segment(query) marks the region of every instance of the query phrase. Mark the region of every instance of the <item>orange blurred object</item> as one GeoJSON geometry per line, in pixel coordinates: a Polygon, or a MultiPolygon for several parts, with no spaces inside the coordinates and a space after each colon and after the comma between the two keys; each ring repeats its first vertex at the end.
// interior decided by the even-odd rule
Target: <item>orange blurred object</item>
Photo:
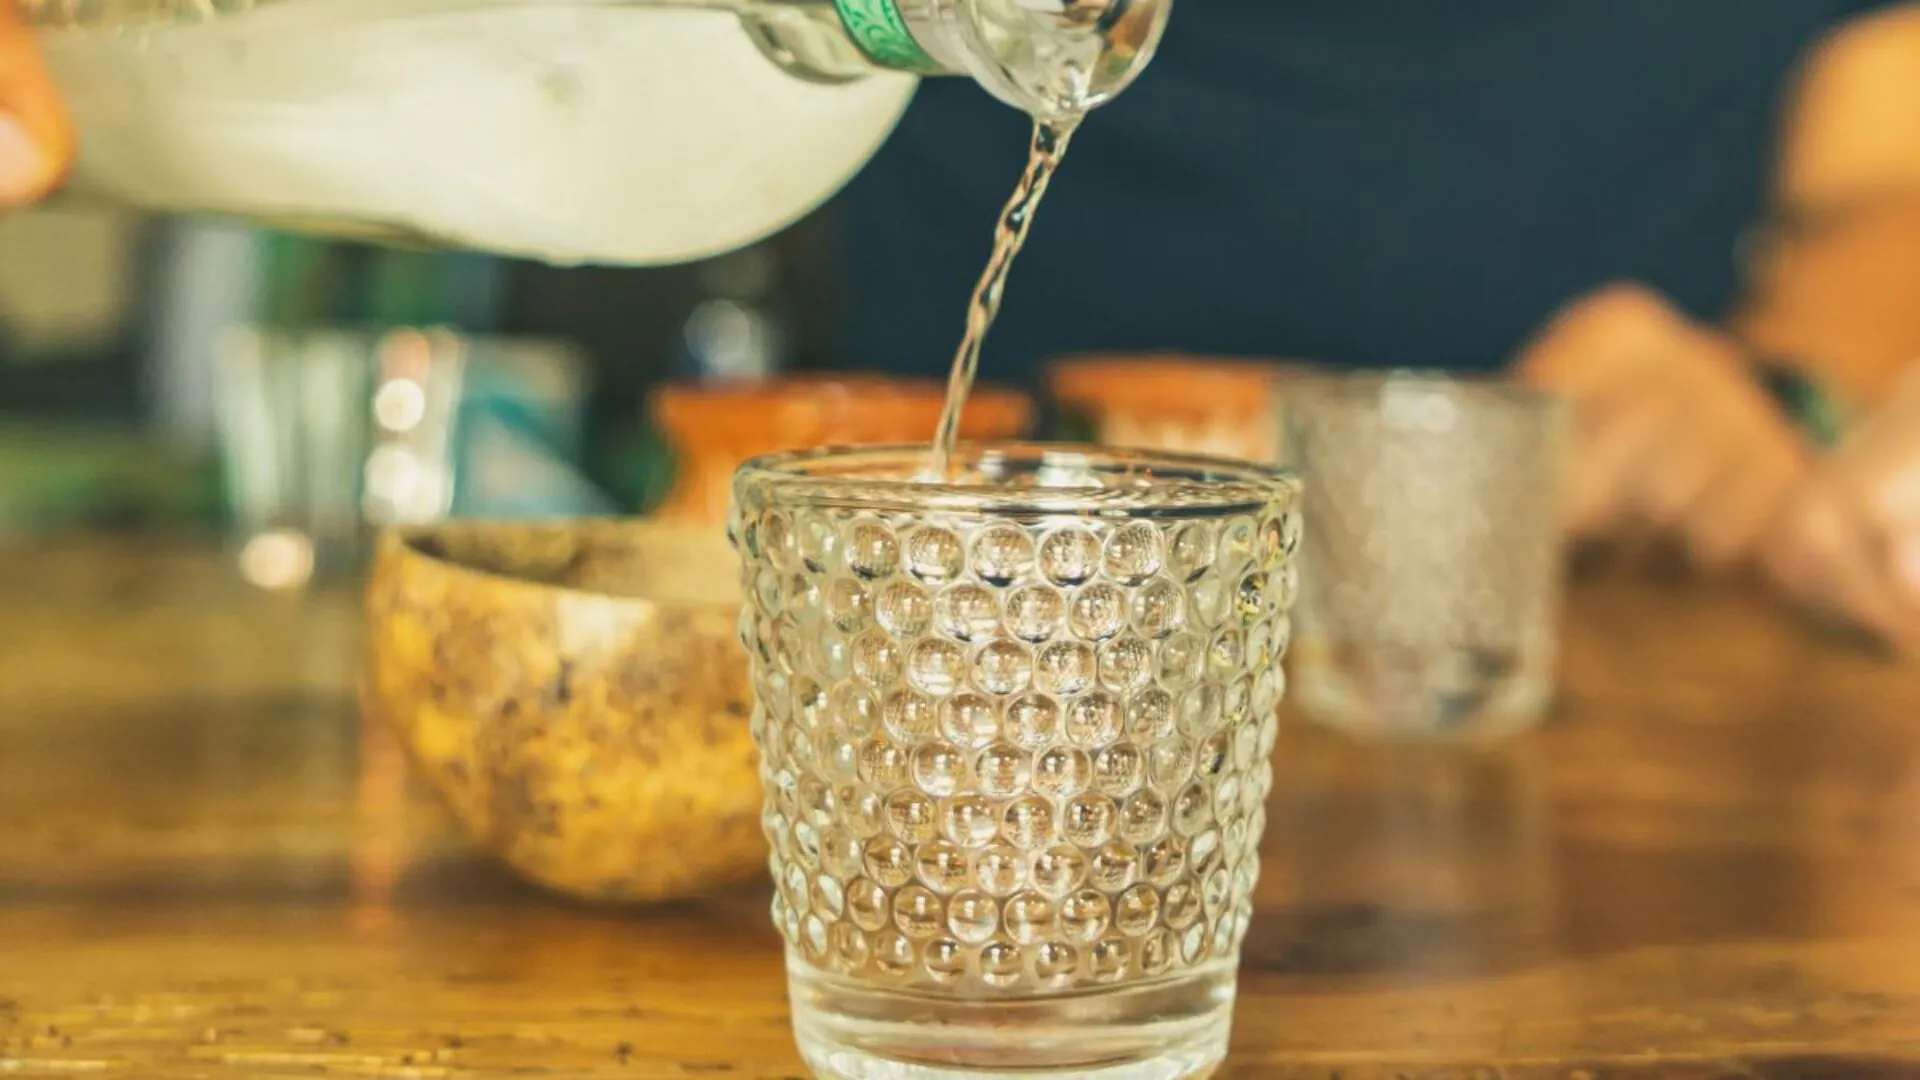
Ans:
{"type": "Polygon", "coordinates": [[[1281,454],[1277,390],[1283,367],[1275,363],[1166,354],[1156,355],[1068,357],[1049,364],[1047,375],[1049,392],[1058,403],[1091,419],[1103,444],[1147,449],[1217,454],[1263,463],[1275,462],[1281,454]]]}
{"type": "MultiPolygon", "coordinates": [[[[734,386],[666,386],[654,391],[651,413],[678,455],[678,471],[672,491],[655,515],[684,523],[724,524],[730,503],[732,475],[739,465],[750,458],[778,451],[833,446],[930,443],[944,406],[945,385],[931,380],[908,380],[871,376],[794,376],[771,382],[734,386]]],[[[1004,388],[978,385],[968,400],[959,430],[963,441],[1013,439],[1027,434],[1035,410],[1027,394],[1004,388]]]]}

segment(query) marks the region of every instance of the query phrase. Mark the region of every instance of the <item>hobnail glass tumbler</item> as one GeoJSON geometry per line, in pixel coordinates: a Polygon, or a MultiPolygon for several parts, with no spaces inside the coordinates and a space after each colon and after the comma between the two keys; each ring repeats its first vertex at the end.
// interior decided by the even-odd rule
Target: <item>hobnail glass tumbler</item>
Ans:
{"type": "Polygon", "coordinates": [[[1297,482],[1267,468],[1208,458],[1062,446],[962,446],[952,483],[923,483],[926,448],[821,451],[759,459],[739,471],[731,531],[741,555],[746,598],[740,631],[751,657],[775,896],[772,914],[785,938],[796,1037],[807,1061],[821,1076],[859,1080],[949,1080],[1010,1075],[1169,1080],[1207,1074],[1225,1054],[1240,943],[1248,927],[1279,701],[1300,530],[1297,482]]]}

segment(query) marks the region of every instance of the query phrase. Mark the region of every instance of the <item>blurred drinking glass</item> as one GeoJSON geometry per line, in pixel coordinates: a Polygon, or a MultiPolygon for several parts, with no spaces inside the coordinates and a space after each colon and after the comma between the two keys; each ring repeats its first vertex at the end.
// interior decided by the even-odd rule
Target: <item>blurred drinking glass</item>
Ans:
{"type": "Polygon", "coordinates": [[[1562,409],[1550,399],[1507,384],[1411,374],[1310,377],[1287,389],[1290,453],[1308,488],[1294,667],[1298,703],[1319,722],[1358,733],[1413,739],[1484,739],[1528,728],[1541,719],[1553,691],[1562,587],[1560,522],[1562,409]]]}
{"type": "Polygon", "coordinates": [[[598,510],[570,467],[585,392],[577,356],[563,345],[469,337],[448,330],[401,328],[379,331],[238,327],[225,335],[216,358],[216,410],[230,515],[237,533],[239,567],[246,580],[265,589],[292,589],[360,566],[368,532],[380,526],[429,522],[454,513],[522,517],[541,510],[571,514],[598,510]],[[500,492],[540,491],[544,504],[530,507],[501,496],[500,492]]]}

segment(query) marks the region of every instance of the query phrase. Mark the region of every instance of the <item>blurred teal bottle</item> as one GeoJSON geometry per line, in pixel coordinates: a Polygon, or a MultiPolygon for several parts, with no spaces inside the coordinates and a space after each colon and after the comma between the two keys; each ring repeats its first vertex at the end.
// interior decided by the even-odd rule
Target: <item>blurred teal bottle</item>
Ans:
{"type": "Polygon", "coordinates": [[[504,264],[490,257],[456,253],[381,250],[371,253],[363,304],[380,331],[424,330],[435,353],[435,376],[458,382],[448,451],[453,487],[450,509],[453,516],[499,518],[575,516],[608,512],[612,504],[585,477],[582,468],[590,372],[582,357],[565,342],[505,339],[495,335],[504,264]]]}

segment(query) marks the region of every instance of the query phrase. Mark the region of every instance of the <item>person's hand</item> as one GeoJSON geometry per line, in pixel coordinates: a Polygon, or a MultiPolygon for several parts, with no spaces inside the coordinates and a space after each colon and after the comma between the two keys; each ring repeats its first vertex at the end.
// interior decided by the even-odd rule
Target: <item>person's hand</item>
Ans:
{"type": "Polygon", "coordinates": [[[1529,384],[1569,398],[1573,411],[1568,527],[1576,540],[1650,532],[1680,539],[1695,560],[1708,567],[1723,567],[1755,555],[1757,541],[1799,485],[1809,466],[1804,441],[1745,368],[1734,342],[1693,321],[1651,290],[1635,285],[1614,285],[1594,292],[1563,309],[1524,354],[1518,373],[1529,384]]]}
{"type": "Polygon", "coordinates": [[[1762,547],[1762,564],[1770,578],[1804,606],[1868,631],[1910,655],[1920,655],[1920,367],[1912,367],[1896,383],[1891,394],[1809,473],[1762,547]]]}
{"type": "Polygon", "coordinates": [[[13,208],[32,203],[49,193],[64,178],[74,153],[74,140],[68,118],[16,0],[0,0],[0,208],[13,208]]]}

